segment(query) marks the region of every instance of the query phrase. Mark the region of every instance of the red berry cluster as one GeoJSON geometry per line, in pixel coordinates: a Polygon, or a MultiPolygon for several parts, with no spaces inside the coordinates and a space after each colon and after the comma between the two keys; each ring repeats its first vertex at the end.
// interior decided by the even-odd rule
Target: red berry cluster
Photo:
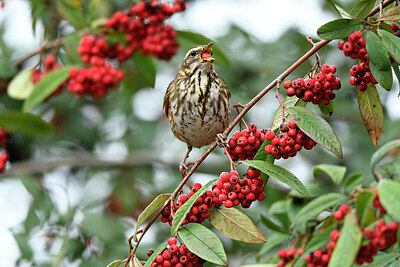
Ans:
{"type": "Polygon", "coordinates": [[[386,250],[397,242],[397,231],[400,223],[395,222],[391,222],[386,225],[384,221],[380,220],[376,224],[376,228],[364,229],[363,234],[366,237],[371,240],[369,243],[361,247],[359,251],[356,259],[356,263],[360,265],[365,262],[369,263],[373,261],[373,256],[376,255],[378,250],[386,250]]]}
{"type": "Polygon", "coordinates": [[[334,249],[336,245],[336,243],[340,235],[340,233],[338,230],[334,230],[330,233],[330,237],[331,241],[329,241],[326,247],[319,250],[314,251],[309,254],[305,255],[305,259],[308,267],[316,267],[318,266],[323,267],[328,266],[330,258],[334,249]]]}
{"type": "Polygon", "coordinates": [[[313,104],[317,104],[321,103],[327,106],[335,97],[335,93],[332,92],[335,90],[339,90],[341,87],[341,81],[334,73],[336,72],[336,68],[334,65],[330,65],[324,64],[321,68],[321,72],[320,72],[311,78],[306,80],[299,78],[291,82],[286,80],[283,85],[287,90],[286,92],[288,96],[292,96],[296,95],[299,99],[300,98],[305,102],[312,102],[313,104]]]}
{"type": "Polygon", "coordinates": [[[8,132],[5,130],[1,128],[0,129],[0,145],[6,145],[8,141],[8,132]]]}
{"type": "Polygon", "coordinates": [[[3,151],[0,155],[0,173],[4,172],[5,166],[8,159],[8,153],[5,151],[3,151]]]}
{"type": "MultiPolygon", "coordinates": [[[[56,62],[57,60],[55,55],[50,54],[45,57],[43,65],[43,72],[38,69],[34,69],[32,75],[32,80],[35,85],[38,82],[45,76],[50,72],[61,68],[61,66],[56,62]]],[[[56,88],[52,94],[53,96],[61,93],[66,84],[65,82],[62,84],[57,88],[56,88]]]]}
{"type": "Polygon", "coordinates": [[[252,160],[256,154],[265,139],[265,135],[262,130],[258,130],[256,124],[250,123],[247,128],[240,132],[240,131],[235,132],[234,136],[229,139],[227,151],[234,162],[239,159],[243,160],[247,159],[252,160]]]}
{"type": "Polygon", "coordinates": [[[296,255],[301,256],[304,251],[304,249],[300,249],[292,248],[294,249],[286,250],[283,249],[278,252],[278,255],[281,259],[281,261],[277,263],[276,267],[283,267],[287,264],[294,260],[294,259],[296,255]]]}
{"type": "Polygon", "coordinates": [[[96,57],[100,59],[106,58],[108,53],[109,47],[109,45],[104,37],[97,37],[93,35],[87,34],[81,38],[77,52],[81,57],[83,62],[87,64],[91,64],[91,59],[96,57]]]}
{"type": "Polygon", "coordinates": [[[91,60],[93,64],[91,68],[80,68],[82,69],[71,68],[69,74],[69,81],[68,90],[73,93],[79,96],[83,96],[85,94],[91,94],[95,98],[99,98],[113,88],[117,88],[118,84],[124,77],[124,73],[120,70],[114,67],[109,63],[102,59],[98,59],[94,60],[91,60]]]}
{"type": "Polygon", "coordinates": [[[236,171],[231,171],[230,173],[224,172],[220,174],[220,178],[216,184],[212,189],[213,201],[214,206],[218,207],[223,204],[227,208],[240,205],[244,208],[249,208],[253,202],[257,200],[261,201],[265,199],[264,187],[263,180],[260,176],[260,172],[256,169],[250,168],[247,174],[240,178],[236,171]]]}
{"type": "Polygon", "coordinates": [[[372,75],[370,71],[369,64],[369,57],[367,53],[366,46],[366,41],[362,38],[362,34],[359,30],[349,35],[347,42],[341,41],[338,46],[339,49],[344,51],[344,55],[350,57],[354,59],[358,59],[362,62],[358,65],[355,65],[351,68],[350,73],[352,76],[350,79],[350,84],[357,87],[358,90],[363,91],[367,90],[367,84],[370,83],[376,84],[377,82],[372,75]]]}
{"type": "Polygon", "coordinates": [[[344,217],[345,215],[349,214],[351,210],[349,206],[350,205],[344,204],[340,206],[339,211],[338,209],[335,213],[334,211],[333,217],[338,221],[341,221],[344,217]]]}
{"type": "Polygon", "coordinates": [[[389,24],[389,25],[393,31],[396,36],[400,37],[400,30],[398,26],[399,25],[393,24],[389,24]]]}
{"type": "Polygon", "coordinates": [[[266,139],[272,142],[264,148],[267,153],[273,155],[277,159],[283,158],[286,159],[289,157],[294,157],[303,147],[308,150],[312,149],[317,143],[304,133],[302,131],[296,124],[294,120],[292,120],[287,123],[283,123],[279,126],[281,134],[277,135],[272,131],[270,129],[266,134],[266,139]]]}
{"type": "MultiPolygon", "coordinates": [[[[182,224],[193,223],[201,223],[210,216],[209,208],[211,208],[213,204],[212,193],[211,191],[206,191],[203,195],[198,198],[187,215],[182,224]]],[[[166,207],[163,211],[161,215],[161,222],[166,223],[172,224],[173,217],[176,211],[190,198],[202,187],[200,183],[195,183],[192,188],[189,194],[185,194],[179,195],[178,199],[174,202],[172,207],[166,207]]]]}
{"type": "Polygon", "coordinates": [[[373,207],[378,208],[381,214],[386,214],[386,211],[381,204],[380,200],[379,199],[378,190],[375,188],[374,187],[375,197],[373,203],[373,207]]]}
{"type": "MultiPolygon", "coordinates": [[[[200,258],[195,254],[189,251],[187,247],[182,242],[181,246],[177,246],[177,239],[174,237],[168,239],[168,243],[169,247],[167,247],[158,255],[156,257],[154,261],[151,265],[151,267],[167,267],[171,266],[180,267],[198,267],[203,266],[204,260],[200,258]]],[[[153,253],[148,253],[149,256],[153,253]]]]}
{"type": "Polygon", "coordinates": [[[185,10],[186,6],[185,2],[182,0],[176,0],[174,4],[170,5],[166,3],[161,3],[157,0],[150,1],[143,1],[136,5],[131,6],[131,7],[123,12],[117,11],[106,23],[106,27],[126,34],[126,40],[128,44],[128,48],[120,45],[117,49],[123,50],[128,50],[128,54],[140,49],[143,55],[151,55],[159,59],[169,60],[177,51],[178,45],[176,41],[175,42],[176,33],[170,25],[165,25],[164,21],[175,13],[185,10]]]}

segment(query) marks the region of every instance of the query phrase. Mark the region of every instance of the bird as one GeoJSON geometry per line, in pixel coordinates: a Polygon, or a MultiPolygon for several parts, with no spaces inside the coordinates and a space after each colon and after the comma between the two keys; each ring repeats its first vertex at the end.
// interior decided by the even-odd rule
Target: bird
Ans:
{"type": "Polygon", "coordinates": [[[231,118],[231,113],[229,104],[230,92],[228,87],[223,79],[216,73],[214,63],[215,59],[212,56],[212,48],[213,42],[206,45],[197,45],[188,50],[183,60],[179,70],[175,77],[168,86],[163,101],[163,107],[172,132],[176,138],[187,144],[187,152],[179,167],[183,175],[188,166],[185,163],[193,147],[198,148],[211,144],[218,136],[222,139],[221,135],[228,126],[231,118]]]}

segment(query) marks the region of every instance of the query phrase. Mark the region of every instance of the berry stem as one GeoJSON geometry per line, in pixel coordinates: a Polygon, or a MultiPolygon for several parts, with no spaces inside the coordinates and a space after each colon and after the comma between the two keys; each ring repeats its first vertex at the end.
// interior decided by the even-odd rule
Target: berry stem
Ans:
{"type": "Polygon", "coordinates": [[[282,115],[282,122],[286,121],[285,120],[285,116],[284,112],[285,108],[281,99],[280,94],[279,96],[279,91],[280,83],[277,83],[276,96],[278,100],[281,107],[282,115]]]}

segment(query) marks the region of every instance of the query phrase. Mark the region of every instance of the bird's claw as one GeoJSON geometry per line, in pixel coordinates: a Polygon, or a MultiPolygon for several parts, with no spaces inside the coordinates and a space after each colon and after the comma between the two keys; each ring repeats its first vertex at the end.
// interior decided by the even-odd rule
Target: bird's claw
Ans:
{"type": "Polygon", "coordinates": [[[217,145],[220,147],[227,147],[226,137],[221,133],[218,133],[216,139],[217,145]]]}

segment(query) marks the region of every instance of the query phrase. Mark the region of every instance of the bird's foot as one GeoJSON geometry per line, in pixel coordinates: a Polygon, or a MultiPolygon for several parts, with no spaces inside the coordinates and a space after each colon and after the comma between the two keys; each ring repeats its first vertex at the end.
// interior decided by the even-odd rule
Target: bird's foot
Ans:
{"type": "Polygon", "coordinates": [[[186,163],[184,159],[180,164],[179,167],[179,169],[182,175],[182,179],[184,178],[187,173],[188,169],[189,166],[194,164],[194,162],[192,162],[186,163]]]}
{"type": "Polygon", "coordinates": [[[217,144],[218,146],[223,148],[228,146],[226,141],[226,137],[222,134],[224,133],[218,133],[216,139],[217,144]]]}

